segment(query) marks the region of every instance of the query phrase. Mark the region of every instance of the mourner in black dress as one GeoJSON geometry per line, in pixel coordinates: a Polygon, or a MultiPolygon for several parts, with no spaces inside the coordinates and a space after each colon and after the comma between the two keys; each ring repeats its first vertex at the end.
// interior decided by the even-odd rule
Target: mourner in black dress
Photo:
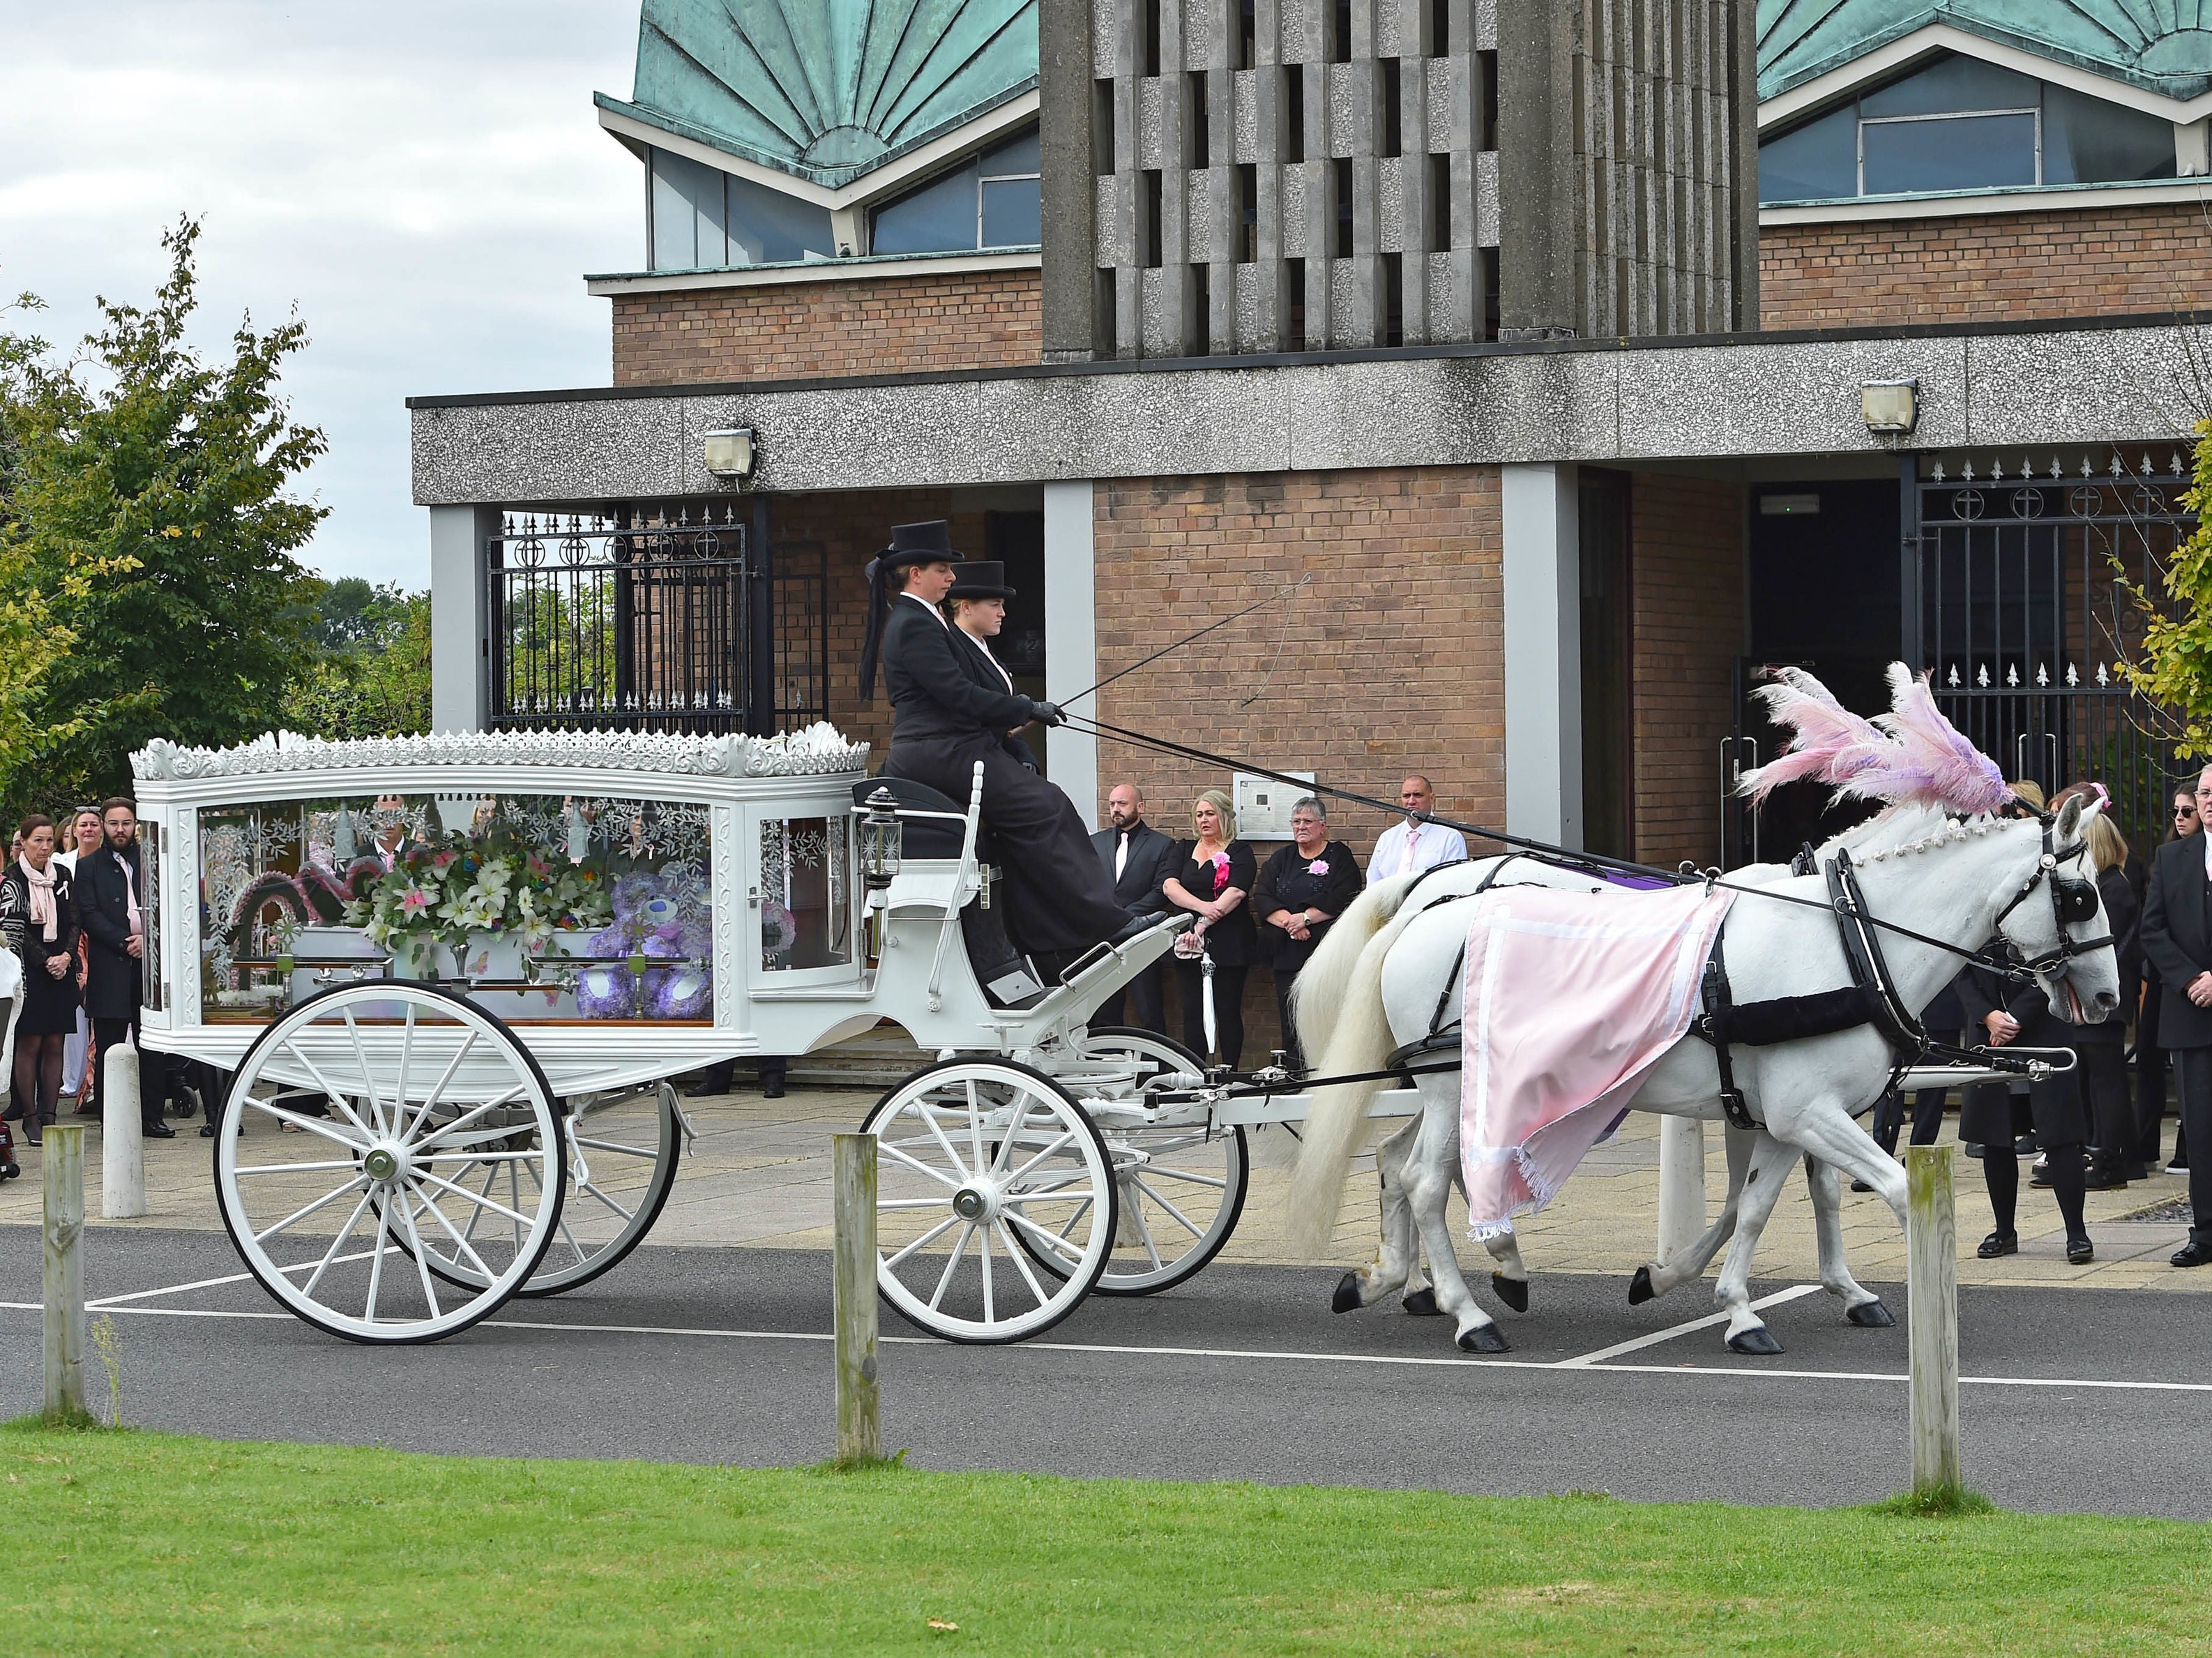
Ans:
{"type": "Polygon", "coordinates": [[[1258,876],[1250,847],[1237,839],[1233,804],[1222,790],[1206,790],[1194,807],[1194,839],[1178,844],[1162,890],[1170,905],[1200,917],[1194,928],[1178,941],[1174,956],[1183,1009],[1186,1045],[1203,1057],[1209,1051],[1205,1024],[1206,963],[1210,962],[1215,1028],[1214,1052],[1232,1070],[1240,1066],[1243,1040],[1243,997],[1250,965],[1258,952],[1250,897],[1258,876]]]}
{"type": "MultiPolygon", "coordinates": [[[[2146,1173],[2134,1160],[2136,1127],[2126,1069],[2125,1030],[2138,998],[2140,978],[2139,910],[2135,889],[2126,873],[2130,850],[2124,836],[2108,816],[2101,814],[2088,820],[2084,833],[2113,947],[2119,980],[2119,1003],[2100,1024],[2069,1027],[2069,1044],[2077,1053],[2091,1135],[2085,1190],[2121,1189],[2146,1173]]],[[[2053,810],[2078,795],[2092,802],[2103,797],[2091,784],[2075,784],[2051,800],[2053,810]]]]}
{"type": "Polygon", "coordinates": [[[1292,843],[1276,850],[1260,871],[1251,905],[1260,924],[1261,948],[1272,967],[1285,1046],[1294,1069],[1303,1071],[1308,1067],[1297,1039],[1290,1004],[1291,988],[1334,919],[1363,890],[1363,875],[1350,849],[1343,842],[1328,839],[1325,811],[1316,797],[1297,801],[1291,812],[1292,843]]]}
{"type": "Polygon", "coordinates": [[[1128,923],[1091,850],[1082,820],[1066,795],[1021,763],[1006,747],[1008,733],[1035,720],[1054,724],[1061,716],[1054,704],[982,684],[967,664],[971,655],[937,607],[951,587],[958,558],[942,521],[895,527],[890,546],[871,564],[871,619],[860,674],[863,699],[872,697],[878,657],[894,710],[893,731],[883,772],[927,785],[965,807],[976,764],[984,765],[981,815],[1006,880],[1008,930],[1018,948],[1063,960],[1116,935],[1128,923]]]}
{"type": "Polygon", "coordinates": [[[42,1145],[42,1129],[55,1123],[65,1045],[75,1027],[79,1000],[76,975],[78,928],[71,898],[70,870],[53,862],[55,827],[45,815],[33,814],[22,820],[22,855],[0,875],[0,935],[18,956],[23,971],[23,1005],[17,1023],[9,1116],[23,1120],[29,1144],[42,1145]]]}

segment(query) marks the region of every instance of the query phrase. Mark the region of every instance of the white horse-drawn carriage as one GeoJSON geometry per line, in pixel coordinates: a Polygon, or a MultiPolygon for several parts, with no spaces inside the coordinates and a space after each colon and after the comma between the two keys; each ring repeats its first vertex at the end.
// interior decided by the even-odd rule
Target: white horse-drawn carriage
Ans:
{"type": "Polygon", "coordinates": [[[665,1204],[689,1127],[668,1078],[715,1061],[806,1054],[892,1020],[938,1058],[883,1096],[864,1124],[879,1137],[882,1291],[915,1324],[957,1341],[1014,1341],[1053,1326],[1092,1290],[1141,1295],[1187,1279],[1222,1247],[1242,1210],[1248,1173],[1243,1131],[1202,1108],[1147,1100],[1200,1082],[1199,1061],[1158,1035],[1088,1027],[1099,1003],[1170,948],[1181,921],[1096,950],[1043,992],[1000,1006],[970,963],[992,960],[994,882],[973,801],[959,805],[902,783],[895,802],[866,773],[866,751],[823,726],[783,738],[521,732],[338,742],[283,736],[219,752],[155,743],[136,758],[149,896],[145,1043],[225,1076],[214,1162],[221,1211],[248,1269],[276,1300],[319,1328],[363,1342],[423,1342],[467,1329],[514,1296],[559,1293],[603,1274],[642,1241],[665,1204]]]}

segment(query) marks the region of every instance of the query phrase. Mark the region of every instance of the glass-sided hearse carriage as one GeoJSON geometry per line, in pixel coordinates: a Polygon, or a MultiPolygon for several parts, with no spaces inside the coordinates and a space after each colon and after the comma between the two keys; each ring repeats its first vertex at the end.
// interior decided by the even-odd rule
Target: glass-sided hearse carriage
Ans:
{"type": "Polygon", "coordinates": [[[556,1294],[604,1274],[643,1239],[665,1202],[688,1128],[668,1078],[717,1060],[808,1053],[891,1020],[939,1058],[884,1095],[863,1125],[880,1139],[882,1289],[898,1311],[957,1340],[1013,1340],[1050,1327],[1091,1289],[1142,1294],[1188,1278],[1225,1243],[1244,1201],[1246,1143],[1188,1051],[1155,1034],[1088,1028],[1097,1004],[1171,948],[1180,920],[1092,952],[1050,987],[1000,1002],[975,969],[1006,957],[975,805],[868,778],[866,750],[821,725],[773,739],[545,731],[326,742],[284,735],[220,752],[155,742],[135,757],[148,891],[145,1042],[221,1074],[215,1169],[223,1219],[256,1279],[304,1320],[363,1342],[422,1342],[465,1330],[516,1294],[556,1294]]]}

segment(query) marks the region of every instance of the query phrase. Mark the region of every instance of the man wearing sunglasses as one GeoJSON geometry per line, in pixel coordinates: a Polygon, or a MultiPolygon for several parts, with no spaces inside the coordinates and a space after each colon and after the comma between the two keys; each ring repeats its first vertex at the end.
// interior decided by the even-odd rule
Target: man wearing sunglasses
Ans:
{"type": "MultiPolygon", "coordinates": [[[[2140,930],[2144,955],[2156,968],[2159,978],[2158,1043],[2172,1056],[2179,1082],[2183,1134],[2199,1147],[2212,1147],[2212,837],[2199,832],[2183,835],[2160,847],[2153,867],[2140,930]]],[[[2212,1161],[2201,1174],[2192,1162],[2189,1172],[2192,1222],[2189,1240],[2170,1260],[2178,1268],[2212,1264],[2212,1161]]],[[[2192,802],[2200,825],[2212,811],[2212,767],[2198,777],[2192,802]]]]}

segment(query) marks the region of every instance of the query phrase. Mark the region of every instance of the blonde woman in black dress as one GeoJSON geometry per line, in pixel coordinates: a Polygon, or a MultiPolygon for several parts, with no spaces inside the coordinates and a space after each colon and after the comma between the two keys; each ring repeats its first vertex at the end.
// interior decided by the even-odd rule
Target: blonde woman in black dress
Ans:
{"type": "Polygon", "coordinates": [[[80,996],[76,978],[77,928],[70,897],[70,871],[55,861],[55,830],[49,818],[33,813],[21,826],[21,855],[0,875],[0,934],[23,964],[24,1004],[16,1026],[13,1094],[9,1115],[23,1120],[28,1144],[41,1145],[43,1127],[54,1124],[66,1043],[75,1029],[80,996]]]}

